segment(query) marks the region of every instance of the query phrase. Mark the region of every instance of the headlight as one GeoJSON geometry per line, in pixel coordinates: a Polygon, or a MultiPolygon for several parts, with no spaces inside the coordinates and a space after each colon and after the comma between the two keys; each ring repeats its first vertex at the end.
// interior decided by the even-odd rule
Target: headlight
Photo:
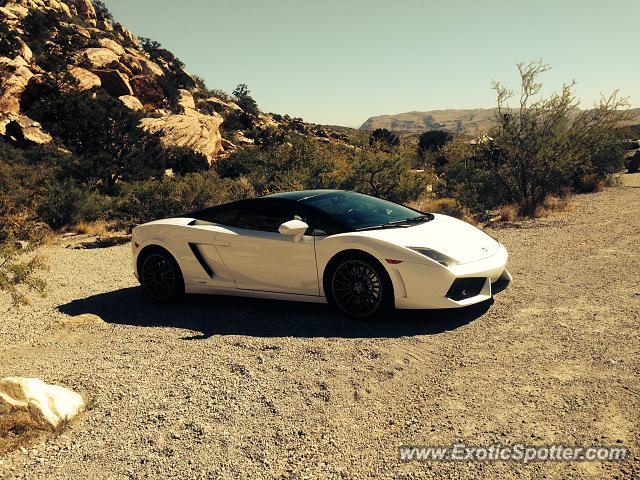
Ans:
{"type": "Polygon", "coordinates": [[[459,264],[458,261],[446,255],[434,250],[426,248],[408,247],[412,250],[433,260],[446,267],[454,266],[459,264]]]}

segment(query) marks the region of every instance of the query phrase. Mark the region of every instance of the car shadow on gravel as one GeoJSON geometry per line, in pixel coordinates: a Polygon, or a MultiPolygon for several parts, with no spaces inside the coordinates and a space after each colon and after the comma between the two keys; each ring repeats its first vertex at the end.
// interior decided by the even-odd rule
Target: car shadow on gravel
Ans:
{"type": "Polygon", "coordinates": [[[182,338],[186,340],[205,339],[215,335],[237,335],[261,337],[338,337],[351,338],[392,337],[432,334],[453,330],[470,322],[487,312],[492,304],[492,300],[470,307],[452,310],[397,311],[385,319],[373,322],[368,322],[353,320],[332,310],[328,305],[223,296],[187,295],[180,303],[167,305],[153,303],[146,298],[139,287],[131,287],[76,300],[58,307],[62,313],[72,316],[88,313],[99,315],[106,323],[144,327],[169,327],[187,329],[200,333],[182,338]]]}

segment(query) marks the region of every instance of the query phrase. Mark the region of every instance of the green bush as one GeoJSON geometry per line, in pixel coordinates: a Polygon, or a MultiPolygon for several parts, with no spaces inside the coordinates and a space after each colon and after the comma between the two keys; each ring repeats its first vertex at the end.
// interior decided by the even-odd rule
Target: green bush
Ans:
{"type": "Polygon", "coordinates": [[[396,147],[400,145],[400,139],[397,135],[392,132],[384,128],[380,128],[373,131],[370,136],[369,141],[369,145],[373,147],[383,148],[384,149],[392,147],[396,147]]]}
{"type": "Polygon", "coordinates": [[[130,227],[156,219],[172,216],[225,202],[230,199],[230,182],[219,178],[215,172],[210,172],[188,174],[184,176],[166,177],[159,180],[152,179],[134,183],[120,185],[114,208],[115,218],[125,227],[130,227]]]}
{"type": "Polygon", "coordinates": [[[45,193],[37,208],[38,216],[55,230],[78,223],[82,221],[91,222],[105,218],[110,207],[110,199],[94,191],[80,186],[74,180],[66,179],[61,182],[55,181],[49,182],[45,193]]]}
{"type": "Polygon", "coordinates": [[[158,137],[147,133],[138,125],[142,114],[129,109],[117,99],[111,97],[104,92],[80,92],[60,93],[54,92],[48,95],[42,95],[34,104],[30,105],[27,112],[30,117],[41,122],[47,130],[61,140],[74,154],[70,159],[70,164],[65,167],[69,175],[80,182],[100,189],[103,193],[112,193],[118,180],[134,181],[163,175],[165,168],[162,146],[158,137]]]}
{"type": "Polygon", "coordinates": [[[573,85],[565,85],[561,91],[548,98],[540,98],[542,85],[537,78],[551,67],[539,61],[518,65],[521,79],[520,103],[518,109],[507,109],[506,104],[514,93],[498,82],[494,84],[497,95],[498,110],[495,126],[483,140],[470,146],[464,155],[449,155],[448,145],[444,147],[447,163],[442,172],[448,195],[456,196],[466,205],[477,210],[493,208],[498,205],[517,204],[521,215],[534,216],[549,195],[563,196],[568,190],[582,190],[583,179],[591,178],[590,183],[596,184],[623,168],[623,151],[621,143],[616,134],[616,127],[629,116],[618,112],[627,102],[614,94],[608,98],[603,98],[596,108],[575,114],[578,103],[573,92],[573,85]]]}

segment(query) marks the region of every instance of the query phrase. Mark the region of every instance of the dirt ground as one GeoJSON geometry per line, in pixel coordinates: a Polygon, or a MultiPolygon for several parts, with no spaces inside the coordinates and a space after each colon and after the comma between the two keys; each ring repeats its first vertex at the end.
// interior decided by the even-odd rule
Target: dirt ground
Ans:
{"type": "Polygon", "coordinates": [[[0,476],[7,478],[336,478],[640,478],[640,252],[640,175],[623,175],[623,186],[575,198],[572,211],[489,231],[508,247],[514,282],[490,304],[463,311],[397,313],[385,322],[370,324],[348,320],[324,306],[217,297],[190,297],[181,305],[162,307],[146,302],[131,272],[129,246],[80,250],[47,246],[49,291],[46,298],[34,298],[31,306],[12,309],[4,296],[0,301],[0,376],[34,376],[75,389],[91,400],[93,407],[66,432],[0,457],[0,476]],[[402,444],[447,445],[460,440],[468,444],[509,443],[628,446],[633,458],[625,463],[399,463],[397,448],[402,444]],[[106,320],[104,325],[74,325],[68,318],[81,313],[94,313],[106,320]]]}

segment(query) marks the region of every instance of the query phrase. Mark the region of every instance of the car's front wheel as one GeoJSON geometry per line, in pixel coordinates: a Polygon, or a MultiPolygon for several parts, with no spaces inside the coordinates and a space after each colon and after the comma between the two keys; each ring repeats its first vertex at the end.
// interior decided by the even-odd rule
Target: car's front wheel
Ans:
{"type": "Polygon", "coordinates": [[[333,265],[330,272],[328,285],[325,285],[328,301],[350,316],[363,319],[377,318],[392,308],[393,302],[392,286],[388,276],[378,262],[365,255],[354,255],[342,258],[333,265]]]}
{"type": "Polygon", "coordinates": [[[181,271],[176,261],[170,253],[163,249],[158,248],[154,248],[146,252],[142,252],[139,261],[139,275],[141,284],[146,294],[153,300],[162,302],[175,300],[184,294],[184,283],[181,271]]]}

